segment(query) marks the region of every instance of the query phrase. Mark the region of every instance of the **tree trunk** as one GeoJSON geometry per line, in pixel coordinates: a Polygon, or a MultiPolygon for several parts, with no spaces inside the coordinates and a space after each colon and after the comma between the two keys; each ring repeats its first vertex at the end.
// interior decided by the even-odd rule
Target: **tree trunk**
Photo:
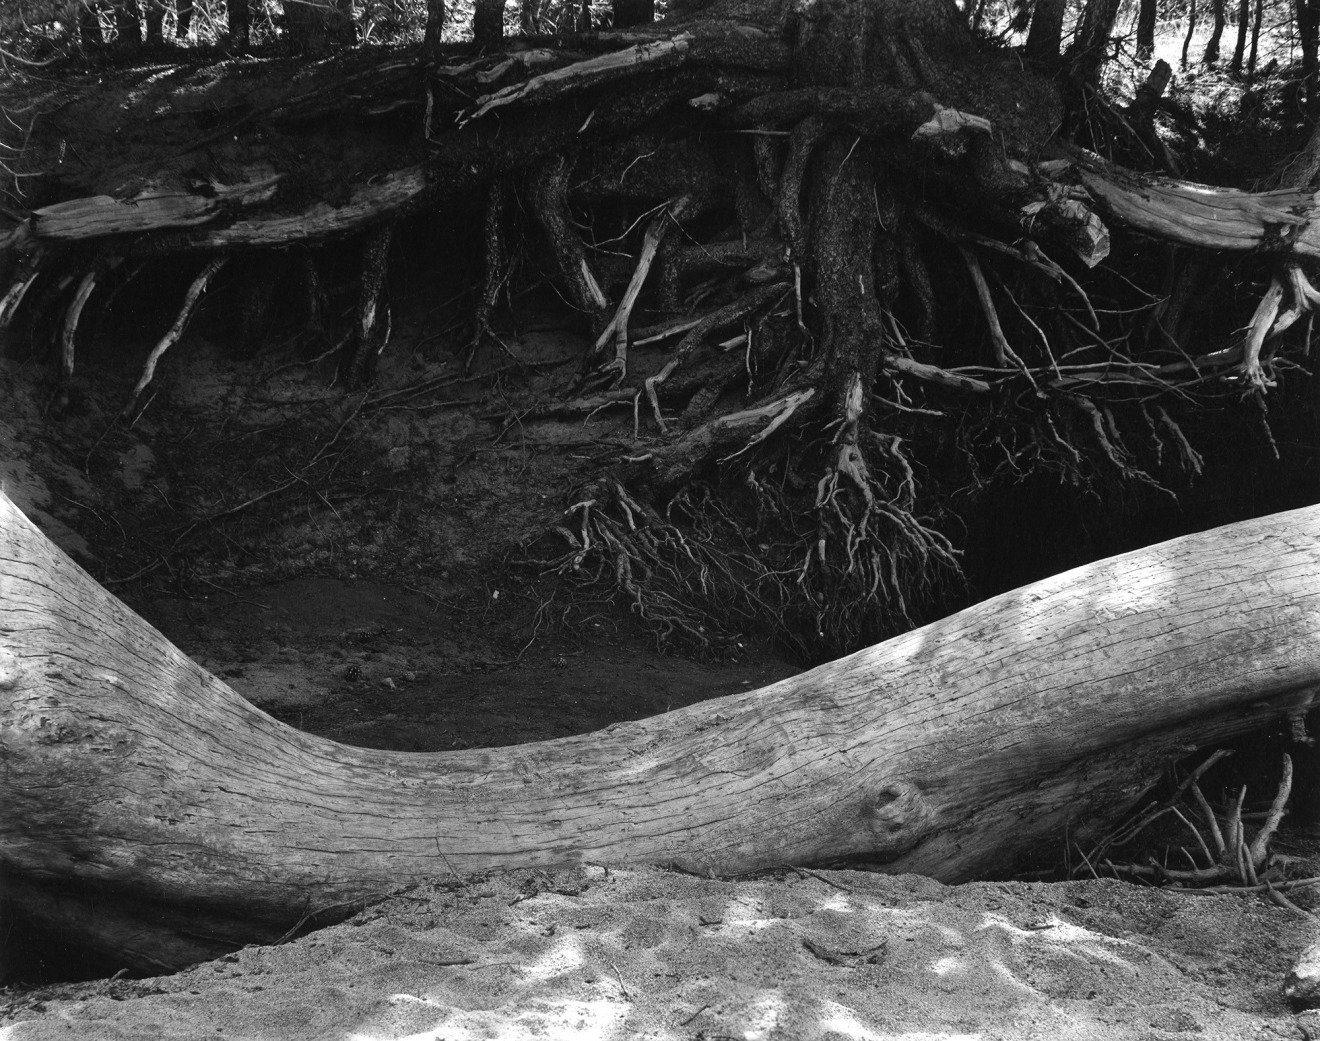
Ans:
{"type": "Polygon", "coordinates": [[[1242,74],[1246,43],[1250,19],[1250,0],[1240,0],[1237,12],[1237,33],[1233,56],[1230,65],[1230,72],[1235,77],[1240,77],[1242,74]]]}
{"type": "Polygon", "coordinates": [[[177,39],[182,40],[189,38],[194,12],[194,0],[176,0],[176,16],[175,35],[177,39]]]}
{"type": "Polygon", "coordinates": [[[0,497],[0,799],[0,871],[17,916],[55,934],[66,932],[140,970],[167,970],[248,942],[271,942],[311,915],[323,925],[402,888],[446,873],[587,862],[673,864],[692,871],[729,873],[854,857],[951,882],[1002,873],[1106,829],[1175,759],[1198,747],[1308,710],[1320,681],[1320,506],[1194,535],[1067,572],[769,687],[585,735],[509,748],[408,755],[347,747],[295,731],[255,708],[187,658],[56,549],[6,498],[0,497]]]}
{"type": "Polygon", "coordinates": [[[1149,61],[1153,55],[1155,43],[1155,33],[1157,21],[1157,0],[1140,0],[1138,12],[1136,39],[1136,50],[1138,61],[1149,61]]]}
{"type": "Polygon", "coordinates": [[[141,13],[138,0],[116,0],[114,9],[117,34],[115,44],[116,49],[132,52],[139,50],[142,45],[141,13]]]}
{"type": "Polygon", "coordinates": [[[476,0],[473,21],[473,36],[476,43],[483,46],[498,46],[503,37],[503,24],[504,0],[476,0]]]}
{"type": "Polygon", "coordinates": [[[1097,82],[1100,70],[1107,56],[1110,39],[1120,4],[1120,0],[1087,0],[1075,44],[1071,52],[1074,75],[1083,83],[1093,84],[1097,82]]]}
{"type": "Polygon", "coordinates": [[[1253,80],[1256,72],[1258,57],[1259,40],[1263,19],[1263,0],[1255,0],[1252,22],[1250,46],[1247,68],[1247,80],[1253,80]]]}
{"type": "Polygon", "coordinates": [[[525,35],[533,35],[540,33],[540,5],[539,0],[519,0],[519,22],[521,32],[525,35]]]}
{"type": "Polygon", "coordinates": [[[249,0],[227,0],[227,29],[229,46],[239,50],[245,50],[250,44],[251,31],[250,26],[250,19],[249,0]]]}
{"type": "Polygon", "coordinates": [[[1068,0],[1037,0],[1025,49],[1025,55],[1028,59],[1046,66],[1057,64],[1061,51],[1063,22],[1068,0]]]}
{"type": "Polygon", "coordinates": [[[437,61],[440,56],[440,50],[446,17],[446,7],[445,0],[427,0],[427,14],[422,49],[423,59],[427,61],[437,61]]]}
{"type": "Polygon", "coordinates": [[[159,48],[163,43],[163,24],[165,12],[163,0],[144,0],[144,16],[146,40],[147,46],[159,48]]]}
{"type": "Polygon", "coordinates": [[[1197,20],[1197,0],[1189,0],[1188,25],[1184,38],[1180,61],[1180,66],[1184,71],[1187,67],[1190,44],[1196,28],[1197,20]]]}
{"type": "Polygon", "coordinates": [[[655,0],[614,0],[612,7],[614,28],[622,28],[648,24],[654,21],[655,11],[655,0]]]}
{"type": "Polygon", "coordinates": [[[1218,63],[1222,36],[1226,22],[1225,9],[1226,0],[1212,0],[1212,8],[1213,28],[1204,53],[1203,63],[1208,66],[1212,66],[1218,63]]]}
{"type": "Polygon", "coordinates": [[[323,57],[335,46],[350,45],[354,43],[350,0],[286,0],[285,7],[286,32],[291,43],[303,54],[314,57],[323,57]]]}
{"type": "Polygon", "coordinates": [[[1317,111],[1317,99],[1320,95],[1320,84],[1317,79],[1320,68],[1316,55],[1320,49],[1320,0],[1296,0],[1296,18],[1302,56],[1302,74],[1305,85],[1305,96],[1308,115],[1314,118],[1317,111]]]}

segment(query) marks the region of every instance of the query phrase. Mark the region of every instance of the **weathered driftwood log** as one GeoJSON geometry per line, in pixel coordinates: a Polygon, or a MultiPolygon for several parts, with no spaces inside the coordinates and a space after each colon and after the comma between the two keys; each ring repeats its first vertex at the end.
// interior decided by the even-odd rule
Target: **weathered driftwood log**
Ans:
{"type": "Polygon", "coordinates": [[[721,873],[855,856],[951,881],[1009,871],[1024,859],[1112,823],[1177,755],[1311,707],[1320,673],[1320,506],[1185,537],[1061,574],[775,685],[587,735],[515,747],[436,754],[392,753],[351,748],[295,731],[258,710],[198,666],[97,584],[0,495],[0,868],[7,893],[22,914],[144,969],[173,967],[249,942],[271,942],[309,914],[325,924],[413,882],[485,869],[581,862],[653,862],[721,873]]]}

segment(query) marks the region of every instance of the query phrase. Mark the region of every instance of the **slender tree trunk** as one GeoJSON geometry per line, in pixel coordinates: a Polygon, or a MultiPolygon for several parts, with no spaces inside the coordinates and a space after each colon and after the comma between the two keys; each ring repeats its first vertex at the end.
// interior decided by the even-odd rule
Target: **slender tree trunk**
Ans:
{"type": "Polygon", "coordinates": [[[1107,56],[1110,39],[1120,5],[1120,0],[1087,0],[1077,41],[1071,53],[1074,74],[1081,82],[1091,84],[1098,82],[1100,70],[1107,56]]]}
{"type": "MultiPolygon", "coordinates": [[[[1204,52],[1203,63],[1208,66],[1214,66],[1219,61],[1221,41],[1226,21],[1225,8],[1226,0],[1212,0],[1212,9],[1213,27],[1204,52]]],[[[1193,15],[1192,27],[1194,28],[1195,20],[1193,15]]],[[[1191,33],[1189,28],[1189,41],[1191,33]]],[[[1184,56],[1184,68],[1186,63],[1184,56]]]]}
{"type": "Polygon", "coordinates": [[[350,0],[286,0],[285,9],[286,31],[290,40],[302,54],[318,57],[323,56],[337,46],[351,46],[355,41],[351,14],[352,9],[350,0]]]}
{"type": "Polygon", "coordinates": [[[181,40],[189,38],[194,12],[194,0],[176,0],[176,18],[175,35],[177,39],[181,40]]]}
{"type": "Polygon", "coordinates": [[[427,0],[427,17],[423,42],[422,53],[424,60],[433,61],[439,59],[443,31],[446,19],[446,5],[445,0],[427,0]]]}
{"type": "Polygon", "coordinates": [[[473,21],[473,33],[474,41],[483,46],[497,46],[503,37],[504,0],[476,0],[473,21]]]}
{"type": "Polygon", "coordinates": [[[227,25],[228,41],[230,46],[239,50],[244,50],[249,47],[251,34],[250,21],[249,0],[227,0],[227,25]]]}
{"type": "Polygon", "coordinates": [[[618,28],[648,24],[654,21],[655,11],[655,0],[614,0],[612,7],[613,19],[613,27],[618,28]]]}
{"type": "Polygon", "coordinates": [[[1237,35],[1234,51],[1230,65],[1230,73],[1235,77],[1241,77],[1243,71],[1247,34],[1250,22],[1250,0],[1240,0],[1237,12],[1237,35]]]}
{"type": "MultiPolygon", "coordinates": [[[[1197,24],[1197,0],[1190,0],[1189,7],[1188,25],[1183,43],[1180,60],[1180,66],[1183,70],[1187,69],[1189,49],[1197,24]]],[[[1222,4],[1225,0],[1215,0],[1216,3],[1222,4]]]]}
{"type": "Polygon", "coordinates": [[[1153,55],[1155,44],[1155,35],[1157,20],[1157,0],[1140,0],[1138,14],[1136,38],[1137,59],[1141,61],[1149,61],[1153,55]]]}
{"type": "Polygon", "coordinates": [[[1257,66],[1259,40],[1263,17],[1263,0],[1255,0],[1254,14],[1252,24],[1250,48],[1247,66],[1247,76],[1248,80],[1254,79],[1257,66]]]}
{"type": "Polygon", "coordinates": [[[519,11],[520,29],[524,35],[532,35],[540,32],[540,5],[538,0],[520,0],[519,11]]]}
{"type": "Polygon", "coordinates": [[[116,0],[115,9],[115,22],[117,34],[115,45],[119,50],[134,51],[141,49],[142,43],[141,11],[138,0],[116,0]]]}
{"type": "Polygon", "coordinates": [[[1037,0],[1025,49],[1025,56],[1030,60],[1046,66],[1057,64],[1060,58],[1063,22],[1068,0],[1037,0]]]}
{"type": "Polygon", "coordinates": [[[1317,52],[1320,48],[1320,0],[1296,0],[1296,18],[1302,56],[1302,74],[1305,85],[1307,114],[1314,118],[1317,110],[1317,52]]]}
{"type": "Polygon", "coordinates": [[[163,26],[165,11],[163,0],[144,0],[144,16],[147,46],[158,47],[163,44],[163,26]]]}

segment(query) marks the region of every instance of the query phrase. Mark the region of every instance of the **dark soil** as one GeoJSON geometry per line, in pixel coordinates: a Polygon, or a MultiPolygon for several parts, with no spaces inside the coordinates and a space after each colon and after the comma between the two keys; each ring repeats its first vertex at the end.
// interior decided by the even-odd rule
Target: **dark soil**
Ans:
{"type": "Polygon", "coordinates": [[[336,382],[344,351],[325,353],[334,331],[317,340],[285,311],[268,322],[253,358],[235,352],[233,314],[243,283],[221,284],[185,339],[163,357],[139,419],[119,416],[151,344],[172,318],[159,310],[169,280],[126,290],[100,327],[83,333],[72,385],[57,387],[39,330],[19,330],[0,348],[0,392],[13,406],[0,421],[0,474],[7,492],[64,548],[177,645],[256,704],[292,726],[354,745],[415,751],[513,744],[581,733],[771,682],[799,668],[745,634],[705,648],[671,643],[616,595],[610,575],[595,583],[554,566],[571,547],[555,530],[576,486],[632,415],[626,408],[584,419],[530,418],[524,405],[571,378],[584,341],[569,319],[527,302],[525,323],[465,362],[466,331],[425,291],[436,271],[396,294],[395,335],[371,389],[347,389],[336,382]]]}
{"type": "Polygon", "coordinates": [[[161,597],[137,606],[142,614],[179,646],[254,703],[292,726],[351,745],[418,752],[518,744],[594,731],[618,721],[642,718],[707,699],[765,685],[796,671],[792,665],[763,653],[718,663],[658,652],[654,638],[601,603],[597,615],[583,617],[570,628],[548,621],[530,594],[487,582],[461,590],[443,579],[423,579],[408,588],[362,579],[304,578],[201,600],[161,597]]]}

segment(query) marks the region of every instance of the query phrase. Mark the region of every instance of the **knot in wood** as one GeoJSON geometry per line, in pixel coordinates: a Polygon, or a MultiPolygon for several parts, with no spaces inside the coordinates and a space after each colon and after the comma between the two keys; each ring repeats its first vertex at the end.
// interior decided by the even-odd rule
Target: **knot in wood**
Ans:
{"type": "Polygon", "coordinates": [[[4,648],[0,648],[0,690],[11,690],[18,686],[22,673],[20,660],[14,653],[4,648]]]}
{"type": "Polygon", "coordinates": [[[877,793],[874,800],[864,805],[862,811],[863,821],[877,841],[873,851],[896,855],[914,847],[924,837],[931,814],[929,806],[921,790],[909,781],[888,781],[877,793]]]}

